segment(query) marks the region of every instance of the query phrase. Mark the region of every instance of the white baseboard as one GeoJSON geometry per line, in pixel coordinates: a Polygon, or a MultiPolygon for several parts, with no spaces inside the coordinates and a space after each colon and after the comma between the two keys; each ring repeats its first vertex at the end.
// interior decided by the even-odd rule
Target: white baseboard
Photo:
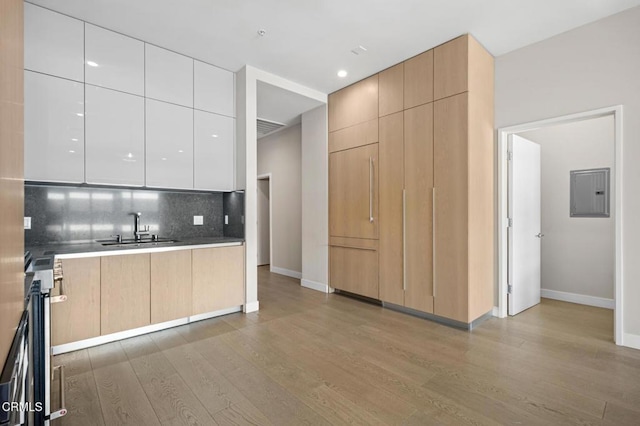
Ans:
{"type": "Polygon", "coordinates": [[[624,346],[636,349],[640,349],[640,335],[633,334],[629,333],[623,333],[623,339],[622,346],[624,346]]]}
{"type": "Polygon", "coordinates": [[[611,299],[578,294],[559,291],[545,289],[541,289],[541,297],[579,304],[610,309],[615,309],[615,301],[611,299]]]}
{"type": "Polygon", "coordinates": [[[303,287],[318,291],[325,293],[329,293],[329,287],[327,284],[323,284],[319,282],[314,281],[305,279],[301,279],[301,284],[303,287]]]}
{"type": "Polygon", "coordinates": [[[246,303],[243,307],[244,314],[245,313],[249,313],[254,312],[259,310],[259,301],[254,301],[256,302],[252,302],[246,303]]]}
{"type": "Polygon", "coordinates": [[[287,269],[274,266],[270,266],[270,271],[278,274],[288,276],[294,278],[300,279],[302,278],[302,274],[301,272],[289,270],[287,269]]]}
{"type": "Polygon", "coordinates": [[[496,306],[495,305],[492,309],[492,315],[495,317],[499,317],[499,308],[496,306]]]}

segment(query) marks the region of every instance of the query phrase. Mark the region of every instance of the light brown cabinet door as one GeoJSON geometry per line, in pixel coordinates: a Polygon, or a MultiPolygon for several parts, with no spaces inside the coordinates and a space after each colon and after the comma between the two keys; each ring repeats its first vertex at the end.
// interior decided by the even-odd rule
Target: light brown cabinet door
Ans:
{"type": "Polygon", "coordinates": [[[378,239],[378,144],[373,144],[360,147],[332,153],[329,157],[329,209],[330,235],[344,237],[378,239]]]}
{"type": "Polygon", "coordinates": [[[378,278],[378,253],[377,249],[367,248],[344,247],[330,246],[330,283],[331,287],[364,296],[377,299],[379,298],[378,278]]]}
{"type": "Polygon", "coordinates": [[[435,275],[435,291],[434,314],[460,321],[467,322],[468,316],[468,148],[468,94],[464,93],[434,102],[434,174],[435,196],[435,251],[434,255],[435,275]]]}
{"type": "Polygon", "coordinates": [[[62,260],[63,280],[62,285],[58,282],[50,295],[55,296],[59,295],[61,290],[68,297],[65,302],[51,304],[51,333],[52,345],[59,345],[100,336],[100,256],[91,258],[67,259],[62,260]]]}
{"type": "Polygon", "coordinates": [[[117,332],[145,326],[150,324],[150,254],[137,254],[135,255],[118,255],[101,257],[101,336],[117,332]]]}
{"type": "Polygon", "coordinates": [[[469,89],[468,85],[469,35],[464,35],[441,45],[434,49],[434,99],[436,100],[465,92],[469,89]]]}
{"type": "Polygon", "coordinates": [[[404,110],[433,101],[434,97],[433,72],[433,62],[434,64],[433,50],[429,50],[404,62],[404,110]]]}
{"type": "Polygon", "coordinates": [[[193,279],[192,300],[192,314],[195,315],[238,306],[245,305],[244,284],[244,266],[245,246],[240,246],[199,249],[192,250],[192,275],[193,279]]]}
{"type": "Polygon", "coordinates": [[[404,64],[400,63],[379,73],[379,115],[380,117],[402,111],[404,104],[404,64]]]}
{"type": "Polygon", "coordinates": [[[150,254],[151,300],[151,324],[159,323],[185,317],[191,315],[192,301],[192,273],[191,250],[173,251],[150,254]]]}
{"type": "Polygon", "coordinates": [[[378,117],[378,75],[376,74],[329,95],[328,100],[328,130],[331,132],[374,119],[378,117]]]}
{"type": "Polygon", "coordinates": [[[404,305],[403,274],[403,189],[405,184],[403,120],[403,113],[400,112],[380,118],[379,166],[380,182],[379,194],[380,198],[380,211],[379,288],[380,300],[400,305],[404,305]]]}
{"type": "Polygon", "coordinates": [[[405,306],[425,312],[433,313],[433,257],[432,220],[433,206],[432,202],[433,196],[433,104],[429,103],[404,111],[405,218],[405,246],[406,250],[405,263],[405,278],[406,282],[405,301],[405,306]]]}

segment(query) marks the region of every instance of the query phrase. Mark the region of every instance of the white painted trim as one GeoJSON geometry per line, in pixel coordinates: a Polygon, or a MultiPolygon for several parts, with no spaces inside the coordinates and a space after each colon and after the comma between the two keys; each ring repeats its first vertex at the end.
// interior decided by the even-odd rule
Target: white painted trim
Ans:
{"type": "Polygon", "coordinates": [[[496,306],[495,305],[492,309],[492,312],[491,312],[494,317],[499,317],[499,308],[496,306]]]}
{"type": "Polygon", "coordinates": [[[153,253],[164,252],[198,249],[221,247],[236,246],[244,244],[243,242],[230,242],[226,243],[199,244],[189,245],[179,245],[146,247],[138,249],[133,249],[111,250],[94,252],[72,253],[55,255],[55,259],[72,259],[94,257],[103,257],[121,255],[127,255],[153,253]]]}
{"type": "Polygon", "coordinates": [[[244,305],[244,313],[249,313],[254,312],[259,310],[259,301],[255,301],[255,302],[248,303],[244,305]]]}
{"type": "Polygon", "coordinates": [[[301,279],[301,286],[307,288],[325,293],[329,293],[330,287],[326,284],[306,279],[301,279]]]}
{"type": "Polygon", "coordinates": [[[623,333],[623,338],[624,346],[640,350],[640,335],[633,334],[629,333],[623,333]]]}
{"type": "Polygon", "coordinates": [[[623,332],[624,328],[623,302],[624,292],[623,267],[624,267],[623,238],[624,233],[622,180],[623,168],[623,105],[616,105],[594,110],[505,127],[498,129],[498,221],[498,302],[499,318],[507,317],[507,266],[508,262],[507,243],[507,187],[508,183],[507,166],[507,157],[508,137],[512,134],[561,124],[613,115],[615,130],[614,144],[615,154],[615,177],[614,182],[615,192],[615,266],[614,293],[615,297],[614,320],[614,339],[617,345],[629,346],[626,340],[628,336],[634,336],[623,332]]]}
{"type": "Polygon", "coordinates": [[[293,278],[300,279],[302,278],[302,273],[298,271],[289,270],[284,268],[277,267],[272,265],[270,265],[270,271],[278,274],[288,276],[293,278]]]}
{"type": "Polygon", "coordinates": [[[579,304],[610,309],[614,310],[615,306],[614,299],[603,298],[599,297],[585,295],[545,289],[541,289],[541,297],[562,301],[579,304]]]}
{"type": "Polygon", "coordinates": [[[242,307],[239,306],[178,319],[170,321],[138,328],[96,337],[70,343],[54,346],[51,349],[53,355],[75,351],[112,342],[146,334],[207,319],[242,311],[242,307]]]}
{"type": "Polygon", "coordinates": [[[271,172],[257,176],[257,180],[267,179],[269,183],[269,252],[270,256],[269,261],[269,265],[273,264],[273,210],[272,206],[273,192],[273,180],[272,182],[273,177],[271,172]]]}

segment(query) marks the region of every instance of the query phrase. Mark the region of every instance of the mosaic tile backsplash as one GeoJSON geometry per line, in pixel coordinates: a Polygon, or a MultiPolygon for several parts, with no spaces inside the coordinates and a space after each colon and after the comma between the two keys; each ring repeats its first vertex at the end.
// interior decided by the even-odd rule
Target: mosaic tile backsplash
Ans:
{"type": "Polygon", "coordinates": [[[109,238],[113,235],[120,234],[125,238],[133,238],[134,212],[141,212],[140,225],[149,227],[151,234],[157,234],[161,237],[180,239],[203,237],[244,237],[244,226],[236,226],[243,223],[244,205],[244,193],[236,193],[232,196],[226,193],[186,192],[177,192],[156,190],[37,185],[25,184],[25,216],[31,217],[31,230],[25,230],[25,242],[27,246],[43,243],[84,242],[109,238]],[[193,225],[194,215],[203,216],[203,225],[193,225]],[[229,226],[224,226],[224,214],[229,215],[229,226]],[[225,197],[231,204],[225,209],[225,197]]]}

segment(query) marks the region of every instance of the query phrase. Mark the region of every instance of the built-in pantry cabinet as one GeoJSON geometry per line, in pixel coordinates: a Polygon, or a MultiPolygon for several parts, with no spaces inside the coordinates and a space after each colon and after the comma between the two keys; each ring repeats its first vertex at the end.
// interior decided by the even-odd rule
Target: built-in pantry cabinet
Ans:
{"type": "Polygon", "coordinates": [[[337,289],[381,300],[388,306],[419,312],[468,325],[491,310],[494,274],[493,223],[494,186],[493,178],[493,59],[472,36],[465,35],[416,56],[329,96],[330,285],[337,289]],[[378,232],[363,233],[366,221],[353,219],[349,213],[364,210],[368,194],[378,216],[370,216],[369,222],[378,232]],[[377,157],[370,171],[371,178],[367,187],[363,164],[365,159],[354,153],[375,146],[377,157]],[[376,121],[370,117],[375,104],[378,116],[376,121]]]}
{"type": "Polygon", "coordinates": [[[61,182],[225,191],[234,190],[235,112],[235,82],[233,73],[127,36],[30,4],[25,3],[25,179],[31,181],[61,182]]]}

